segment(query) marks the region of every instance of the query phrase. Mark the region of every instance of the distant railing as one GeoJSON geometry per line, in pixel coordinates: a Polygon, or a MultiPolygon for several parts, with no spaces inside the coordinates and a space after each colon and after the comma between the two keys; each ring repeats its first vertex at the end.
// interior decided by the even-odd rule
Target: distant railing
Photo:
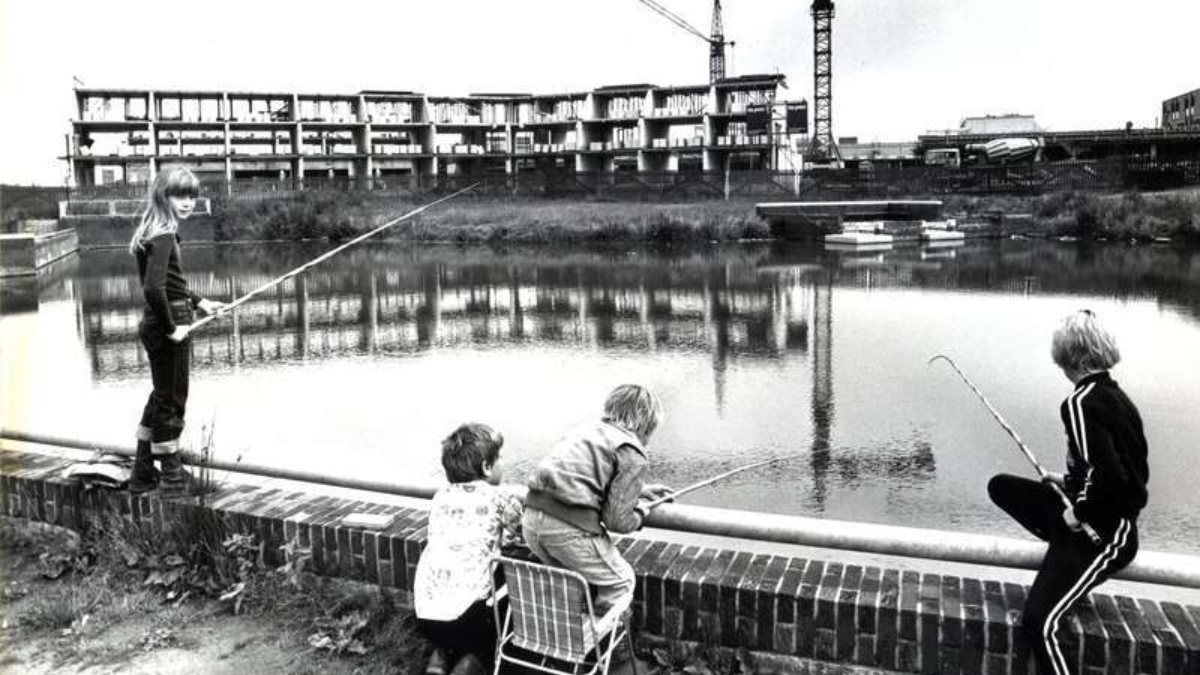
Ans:
{"type": "MultiPolygon", "coordinates": [[[[1065,191],[1157,190],[1200,185],[1200,159],[1173,161],[1114,159],[1110,160],[1013,165],[952,167],[936,166],[866,166],[838,169],[816,169],[803,172],[759,170],[739,171],[575,171],[570,169],[462,174],[402,174],[370,177],[320,176],[300,179],[252,178],[227,181],[202,179],[201,194],[216,199],[228,198],[240,201],[266,199],[301,191],[374,192],[411,195],[448,193],[476,183],[473,196],[579,196],[641,199],[751,197],[755,198],[840,199],[887,198],[960,194],[983,195],[1032,195],[1065,191]]],[[[111,185],[71,189],[70,200],[144,198],[146,185],[111,185]]]]}

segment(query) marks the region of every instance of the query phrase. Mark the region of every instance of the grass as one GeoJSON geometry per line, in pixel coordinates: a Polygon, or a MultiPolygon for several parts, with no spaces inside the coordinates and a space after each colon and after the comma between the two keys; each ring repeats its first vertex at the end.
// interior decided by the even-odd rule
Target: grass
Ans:
{"type": "MultiPolygon", "coordinates": [[[[485,198],[466,196],[420,214],[386,232],[389,239],[428,242],[487,243],[525,243],[608,242],[677,243],[760,239],[768,237],[767,225],[755,216],[752,203],[711,201],[668,205],[652,203],[485,198]]],[[[348,239],[410,211],[426,201],[380,197],[362,193],[311,192],[254,202],[216,201],[215,239],[223,241],[262,240],[348,239]]]]}
{"type": "Polygon", "coordinates": [[[1040,198],[1034,205],[1034,215],[1043,220],[1054,234],[1084,238],[1146,241],[1159,238],[1169,238],[1195,243],[1200,242],[1200,191],[1180,191],[1175,192],[1148,194],[1132,192],[1116,195],[1100,195],[1089,193],[1059,193],[1040,198]]]}
{"type": "MultiPolygon", "coordinates": [[[[281,649],[296,654],[298,672],[354,672],[375,673],[420,672],[428,649],[410,613],[397,607],[390,596],[375,587],[307,575],[296,562],[303,552],[280,555],[285,563],[271,566],[255,536],[226,533],[223,523],[207,509],[190,509],[162,533],[147,535],[114,516],[94,520],[83,534],[15,519],[0,518],[0,563],[5,585],[0,611],[12,642],[46,642],[56,659],[56,669],[67,663],[108,663],[152,650],[193,648],[201,639],[188,631],[205,619],[219,621],[222,616],[243,615],[273,626],[281,649]],[[100,648],[104,635],[128,633],[129,625],[135,625],[134,635],[119,644],[100,648]]],[[[250,643],[243,642],[229,650],[230,656],[246,649],[250,643]]]]}
{"type": "MultiPolygon", "coordinates": [[[[391,240],[472,244],[622,243],[664,245],[768,239],[769,226],[754,213],[754,201],[700,201],[672,204],[630,201],[610,202],[596,200],[481,197],[465,195],[398,224],[380,236],[391,240]]],[[[1052,193],[1040,196],[941,195],[947,215],[971,217],[1005,214],[1032,214],[1035,218],[1020,225],[1035,235],[1145,241],[1163,237],[1200,243],[1200,190],[1163,193],[1130,193],[1111,195],[1077,192],[1052,193]]],[[[215,236],[218,241],[313,240],[342,241],[376,227],[429,201],[425,199],[388,197],[368,193],[315,191],[251,202],[215,200],[215,236]]]]}

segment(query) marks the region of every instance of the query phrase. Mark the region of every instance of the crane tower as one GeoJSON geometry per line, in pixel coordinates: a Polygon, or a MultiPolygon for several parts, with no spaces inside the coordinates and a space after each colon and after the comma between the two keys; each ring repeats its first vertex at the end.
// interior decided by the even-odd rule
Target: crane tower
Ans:
{"type": "Polygon", "coordinates": [[[826,161],[837,159],[837,150],[832,133],[832,24],[835,11],[833,0],[813,0],[811,10],[814,26],[814,131],[809,155],[815,160],[826,161]]]}
{"type": "Polygon", "coordinates": [[[710,84],[725,78],[726,73],[725,62],[725,42],[723,30],[722,12],[720,0],[714,0],[712,15],[710,37],[710,84]]]}
{"type": "Polygon", "coordinates": [[[706,35],[682,18],[659,3],[655,0],[638,0],[643,4],[678,26],[710,44],[710,58],[709,62],[710,84],[726,77],[725,46],[735,46],[734,41],[726,41],[724,36],[721,4],[720,0],[714,0],[710,35],[706,35]]]}

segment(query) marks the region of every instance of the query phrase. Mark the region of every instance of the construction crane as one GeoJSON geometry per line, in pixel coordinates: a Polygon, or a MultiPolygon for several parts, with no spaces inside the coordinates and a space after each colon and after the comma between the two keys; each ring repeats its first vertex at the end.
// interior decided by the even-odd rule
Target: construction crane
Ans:
{"type": "Polygon", "coordinates": [[[813,0],[811,10],[814,26],[814,130],[810,150],[810,158],[819,161],[838,161],[839,153],[833,139],[832,126],[832,24],[834,16],[834,0],[813,0]]]}
{"type": "Polygon", "coordinates": [[[726,77],[725,50],[726,45],[732,48],[736,43],[724,39],[721,4],[720,0],[714,0],[710,35],[706,35],[685,20],[654,0],[638,0],[643,4],[686,31],[709,43],[710,47],[709,65],[710,83],[714,83],[726,77]]]}

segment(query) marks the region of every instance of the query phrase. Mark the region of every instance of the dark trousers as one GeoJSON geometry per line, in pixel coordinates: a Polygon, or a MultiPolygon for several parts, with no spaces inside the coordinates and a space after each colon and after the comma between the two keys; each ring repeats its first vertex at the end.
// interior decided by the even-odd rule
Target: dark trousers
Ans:
{"type": "Polygon", "coordinates": [[[467,652],[473,653],[486,665],[492,663],[496,646],[497,633],[493,608],[487,605],[483,599],[474,603],[456,619],[452,621],[439,621],[418,619],[418,626],[423,634],[437,647],[452,655],[455,659],[467,652]]]}
{"type": "MultiPolygon", "coordinates": [[[[156,454],[162,454],[159,445],[177,441],[183,430],[189,382],[191,343],[190,338],[178,343],[172,342],[160,322],[147,311],[139,326],[139,337],[147,353],[152,377],[153,389],[142,412],[141,425],[151,430],[151,441],[155,446],[156,454]]],[[[172,302],[170,306],[173,320],[180,324],[191,324],[193,315],[187,300],[172,302]]]]}
{"type": "Polygon", "coordinates": [[[1136,521],[1130,518],[1118,518],[1111,522],[1089,522],[1101,537],[1100,545],[1094,544],[1085,533],[1069,531],[1061,516],[1065,507],[1053,488],[1038,481],[1001,473],[990,480],[988,490],[992,501],[1038,538],[1048,542],[1047,552],[1027,596],[1021,618],[1022,641],[1018,641],[1016,657],[1024,661],[1032,648],[1040,675],[1067,675],[1080,669],[1066,657],[1056,636],[1060,621],[1073,604],[1110,576],[1130,563],[1139,549],[1136,521]]]}

